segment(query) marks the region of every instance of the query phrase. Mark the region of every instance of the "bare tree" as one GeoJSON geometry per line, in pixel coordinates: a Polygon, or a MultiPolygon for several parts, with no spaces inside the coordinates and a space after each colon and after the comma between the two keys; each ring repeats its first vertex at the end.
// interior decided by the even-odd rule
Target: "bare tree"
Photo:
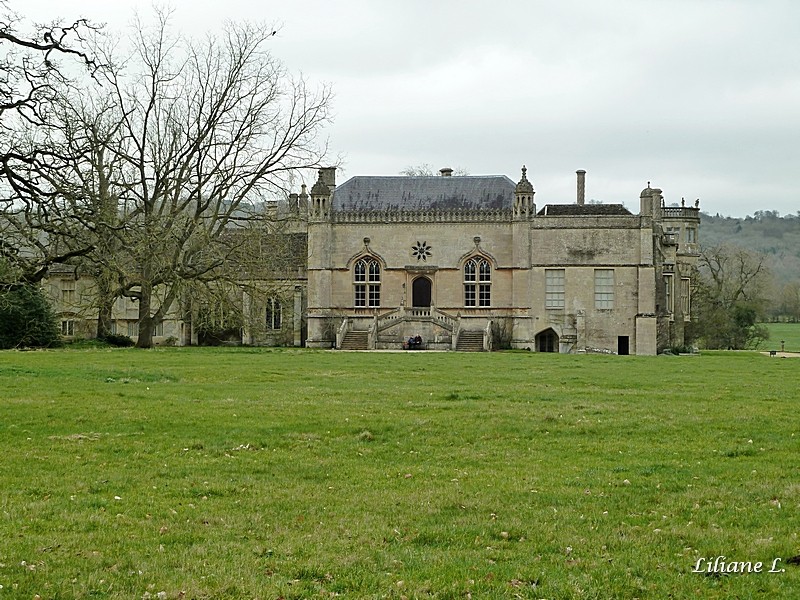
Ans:
{"type": "Polygon", "coordinates": [[[48,164],[38,166],[36,173],[54,193],[53,201],[44,204],[50,215],[57,215],[61,227],[49,237],[51,243],[67,244],[90,249],[74,259],[79,271],[91,275],[94,282],[93,304],[89,308],[97,309],[98,317],[97,336],[102,339],[110,334],[113,303],[120,294],[113,267],[119,254],[123,248],[120,234],[125,226],[119,208],[119,194],[122,190],[120,174],[125,165],[119,154],[111,150],[119,136],[121,116],[117,105],[106,97],[83,96],[75,92],[55,99],[47,128],[49,147],[64,149],[51,155],[48,164]]]}
{"type": "MultiPolygon", "coordinates": [[[[399,172],[400,175],[407,176],[435,176],[436,173],[433,167],[428,163],[422,163],[421,165],[409,166],[399,172]]],[[[453,175],[460,176],[464,176],[469,175],[469,171],[463,167],[456,167],[452,172],[453,175]]]]}
{"type": "Polygon", "coordinates": [[[764,255],[756,254],[738,246],[722,245],[703,249],[699,263],[701,274],[705,276],[706,284],[712,297],[724,308],[729,309],[738,304],[747,304],[760,309],[763,307],[764,295],[768,281],[769,273],[764,255]]]}
{"type": "Polygon", "coordinates": [[[428,163],[424,163],[419,165],[411,165],[400,171],[399,174],[405,176],[434,176],[434,170],[432,166],[428,163]]]}
{"type": "Polygon", "coordinates": [[[64,76],[58,62],[59,58],[72,57],[93,71],[98,67],[96,61],[85,49],[87,37],[100,29],[84,19],[79,19],[70,24],[55,23],[38,27],[30,36],[17,30],[23,23],[22,18],[9,9],[7,0],[0,0],[0,46],[3,50],[0,66],[0,116],[5,119],[9,112],[20,116],[32,123],[39,124],[44,120],[44,113],[53,90],[53,81],[64,81],[64,76]]]}
{"type": "Polygon", "coordinates": [[[134,32],[135,51],[122,61],[98,50],[105,66],[96,72],[100,86],[51,85],[47,103],[35,127],[20,128],[13,145],[28,148],[28,157],[15,171],[16,211],[4,226],[25,247],[38,249],[48,263],[69,261],[92,274],[97,287],[98,335],[110,331],[111,306],[117,297],[126,296],[139,301],[139,347],[151,347],[154,330],[184,293],[208,292],[208,298],[219,297],[219,288],[238,277],[231,267],[238,248],[236,231],[252,230],[255,222],[275,222],[276,213],[264,209],[267,200],[283,196],[300,169],[316,167],[327,152],[317,135],[328,120],[330,89],[310,90],[303,79],[293,79],[269,52],[272,27],[228,24],[221,35],[198,42],[170,35],[168,14],[158,13],[154,28],[138,24],[134,32]]]}
{"type": "Polygon", "coordinates": [[[35,175],[37,165],[50,162],[52,149],[39,147],[37,136],[48,123],[53,100],[59,89],[70,82],[64,73],[71,67],[60,64],[59,59],[67,59],[94,74],[99,65],[87,49],[87,37],[92,37],[100,30],[83,18],[72,23],[36,27],[30,34],[19,31],[24,25],[23,20],[9,9],[7,2],[0,2],[0,132],[0,262],[4,262],[2,284],[8,287],[41,281],[50,265],[91,251],[91,246],[79,244],[52,243],[52,235],[63,226],[58,217],[44,208],[54,192],[35,175]]]}
{"type": "Polygon", "coordinates": [[[292,175],[300,169],[316,167],[327,151],[316,138],[328,118],[330,89],[310,90],[303,79],[292,79],[268,50],[273,28],[253,25],[227,25],[219,38],[210,37],[199,43],[170,37],[167,15],[160,14],[155,28],[138,27],[136,55],[126,62],[126,71],[110,70],[104,71],[122,116],[118,138],[108,149],[122,162],[117,190],[124,223],[118,234],[123,251],[116,254],[113,269],[122,294],[139,300],[139,347],[151,347],[154,328],[164,318],[188,283],[212,279],[230,257],[229,232],[244,220],[260,217],[263,203],[277,194],[284,195],[292,175]]]}
{"type": "Polygon", "coordinates": [[[800,321],[800,281],[790,281],[782,286],[779,296],[779,305],[780,313],[792,322],[796,322],[800,321]]]}
{"type": "Polygon", "coordinates": [[[698,266],[699,276],[693,302],[696,309],[695,335],[705,340],[706,347],[739,349],[755,345],[769,335],[766,329],[756,323],[763,315],[766,304],[766,292],[770,283],[770,275],[764,255],[756,254],[735,245],[721,245],[702,250],[698,266]]]}

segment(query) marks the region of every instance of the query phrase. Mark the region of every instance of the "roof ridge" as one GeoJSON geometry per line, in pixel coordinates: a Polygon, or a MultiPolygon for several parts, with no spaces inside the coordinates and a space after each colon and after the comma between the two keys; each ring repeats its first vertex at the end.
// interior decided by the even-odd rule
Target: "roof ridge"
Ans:
{"type": "Polygon", "coordinates": [[[505,175],[438,176],[371,175],[357,175],[337,186],[333,193],[333,210],[357,210],[368,211],[389,209],[438,210],[467,209],[490,209],[512,208],[515,183],[505,175]]]}

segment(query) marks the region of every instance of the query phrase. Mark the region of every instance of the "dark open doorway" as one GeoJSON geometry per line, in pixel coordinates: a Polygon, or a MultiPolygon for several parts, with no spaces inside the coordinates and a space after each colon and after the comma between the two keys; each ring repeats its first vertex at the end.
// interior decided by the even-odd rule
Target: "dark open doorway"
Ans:
{"type": "Polygon", "coordinates": [[[412,307],[430,307],[432,298],[432,283],[429,278],[422,276],[415,279],[412,284],[412,307]]]}
{"type": "Polygon", "coordinates": [[[541,332],[535,337],[536,350],[539,352],[558,352],[558,343],[559,339],[557,333],[552,329],[548,329],[541,332]]]}
{"type": "Polygon", "coordinates": [[[629,336],[618,336],[618,355],[629,355],[629,336]]]}

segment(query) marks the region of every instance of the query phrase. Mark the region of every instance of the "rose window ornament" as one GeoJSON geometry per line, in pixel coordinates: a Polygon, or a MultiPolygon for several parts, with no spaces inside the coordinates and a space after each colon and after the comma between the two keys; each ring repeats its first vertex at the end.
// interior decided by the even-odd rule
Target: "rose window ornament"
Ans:
{"type": "Polygon", "coordinates": [[[432,255],[432,247],[428,245],[426,241],[421,242],[417,241],[415,245],[412,246],[412,256],[416,256],[417,260],[427,261],[427,258],[432,255]]]}

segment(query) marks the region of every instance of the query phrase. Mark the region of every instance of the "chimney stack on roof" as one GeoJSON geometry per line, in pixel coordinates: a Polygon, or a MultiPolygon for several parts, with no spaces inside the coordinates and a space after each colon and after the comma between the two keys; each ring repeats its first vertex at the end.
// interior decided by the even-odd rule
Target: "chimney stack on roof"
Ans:
{"type": "Polygon", "coordinates": [[[335,175],[336,167],[324,167],[319,170],[322,180],[328,187],[331,192],[333,192],[336,186],[336,179],[335,175]]]}
{"type": "Polygon", "coordinates": [[[577,205],[584,205],[585,201],[585,178],[586,170],[576,170],[577,178],[577,205]]]}
{"type": "Polygon", "coordinates": [[[447,167],[440,169],[440,172],[441,176],[446,177],[452,176],[453,170],[452,168],[447,167]]]}

